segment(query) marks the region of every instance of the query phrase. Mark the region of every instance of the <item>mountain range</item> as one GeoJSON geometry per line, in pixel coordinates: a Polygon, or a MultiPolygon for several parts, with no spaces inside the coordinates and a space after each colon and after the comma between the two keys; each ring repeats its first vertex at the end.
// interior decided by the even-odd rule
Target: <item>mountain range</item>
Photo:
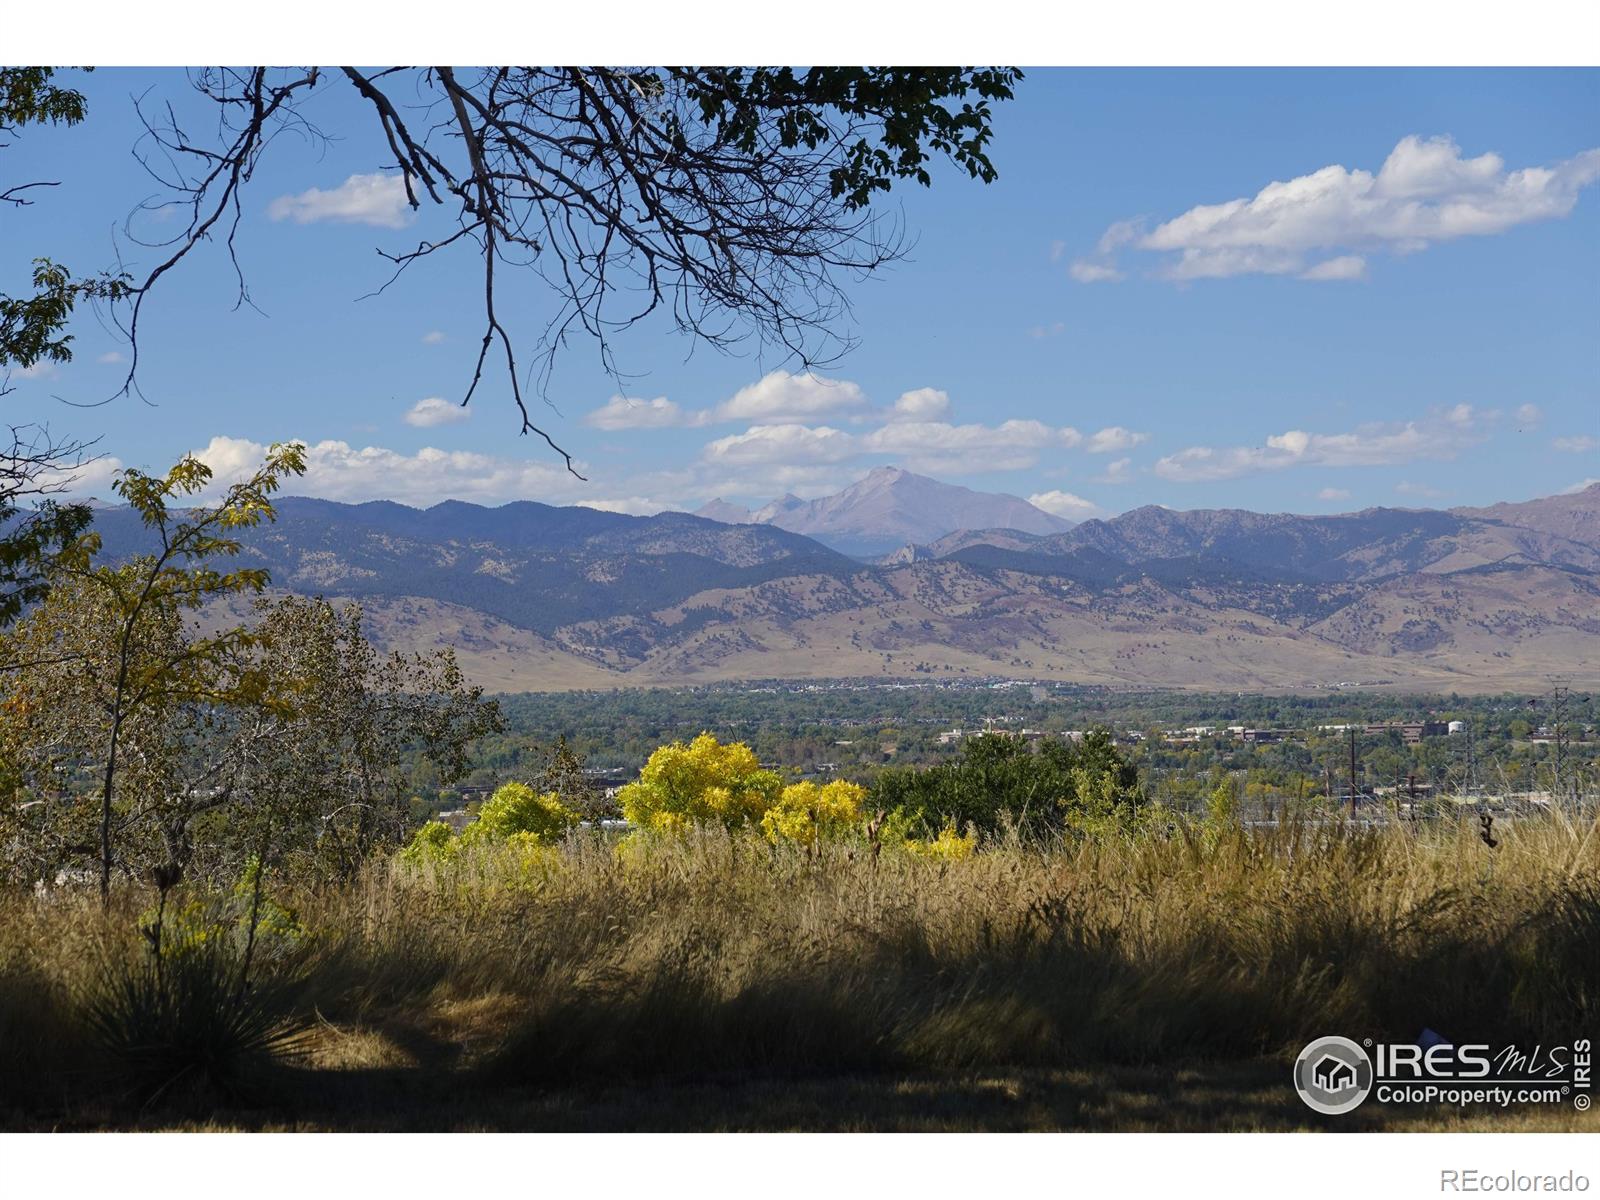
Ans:
{"type": "Polygon", "coordinates": [[[1075,523],[1044,511],[1021,498],[1004,494],[982,493],[892,467],[879,467],[840,493],[807,501],[788,494],[753,512],[718,498],[696,511],[696,515],[723,522],[765,524],[807,535],[843,553],[874,558],[909,544],[928,542],[959,530],[1002,528],[1043,535],[1069,530],[1075,523]]]}
{"type": "MultiPolygon", "coordinates": [[[[469,675],[494,690],[553,690],[770,678],[988,676],[1148,686],[1308,689],[1352,684],[1464,691],[1542,688],[1549,672],[1600,685],[1600,484],[1581,492],[1521,503],[1445,511],[1378,508],[1333,517],[1148,507],[1066,528],[976,525],[906,544],[868,563],[775,521],[731,523],[680,512],[641,517],[522,501],[493,509],[450,500],[422,511],[386,501],[355,505],[292,497],[278,501],[278,521],[245,533],[244,560],[268,568],[277,589],[361,600],[377,641],[404,651],[452,644],[469,675]]],[[[885,528],[858,519],[872,507],[910,528],[919,517],[899,500],[924,488],[918,477],[874,472],[848,502],[808,510],[807,518],[881,545],[885,528]]],[[[95,522],[113,559],[151,548],[150,534],[127,508],[101,508],[95,522]]],[[[961,498],[980,519],[996,509],[961,498]]]]}

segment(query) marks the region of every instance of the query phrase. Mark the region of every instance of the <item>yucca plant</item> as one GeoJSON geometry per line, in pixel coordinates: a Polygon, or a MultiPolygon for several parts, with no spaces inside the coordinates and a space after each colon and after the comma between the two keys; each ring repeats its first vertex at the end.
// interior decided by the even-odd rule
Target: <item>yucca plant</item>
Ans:
{"type": "Polygon", "coordinates": [[[235,1093],[272,1063],[295,1052],[308,1023],[296,1013],[297,981],[292,965],[265,980],[248,979],[246,963],[231,945],[220,939],[190,946],[181,954],[109,960],[83,1004],[84,1017],[111,1074],[146,1103],[178,1091],[235,1093]]]}

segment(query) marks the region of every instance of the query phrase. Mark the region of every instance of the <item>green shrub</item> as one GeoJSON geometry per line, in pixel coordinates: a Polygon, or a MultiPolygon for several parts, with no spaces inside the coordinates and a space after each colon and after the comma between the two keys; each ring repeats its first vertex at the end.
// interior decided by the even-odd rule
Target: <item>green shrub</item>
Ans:
{"type": "Polygon", "coordinates": [[[1143,802],[1136,769],[1121,756],[1108,733],[1096,729],[1077,743],[1053,739],[1043,741],[1036,751],[1024,740],[1001,734],[985,734],[967,741],[958,760],[925,769],[903,768],[882,772],[873,789],[873,807],[893,813],[908,827],[935,836],[946,827],[975,828],[985,834],[996,832],[1008,819],[1027,833],[1044,833],[1070,828],[1089,816],[1104,824],[1131,817],[1143,802]]]}

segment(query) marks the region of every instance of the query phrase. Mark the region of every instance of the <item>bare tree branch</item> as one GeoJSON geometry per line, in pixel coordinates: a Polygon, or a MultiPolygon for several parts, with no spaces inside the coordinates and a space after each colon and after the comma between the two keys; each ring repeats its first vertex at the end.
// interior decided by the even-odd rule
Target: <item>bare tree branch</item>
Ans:
{"type": "MultiPolygon", "coordinates": [[[[497,299],[504,267],[529,270],[551,288],[557,303],[534,347],[540,393],[545,400],[557,355],[579,331],[594,341],[604,370],[620,381],[628,376],[614,353],[616,335],[662,312],[692,342],[731,352],[749,338],[813,369],[851,348],[845,284],[900,258],[908,246],[898,220],[876,216],[869,204],[899,179],[930,183],[929,160],[937,155],[984,182],[996,175],[987,155],[992,103],[1009,99],[1021,73],[1009,68],[920,68],[499,67],[462,71],[449,67],[393,67],[371,73],[347,66],[327,77],[346,81],[369,106],[389,167],[399,173],[412,211],[456,222],[453,233],[423,237],[409,251],[379,252],[395,269],[379,294],[414,263],[470,239],[483,265],[483,334],[462,403],[474,398],[497,346],[525,434],[537,434],[578,474],[574,460],[529,414],[520,356],[497,299]],[[406,82],[417,99],[403,104],[395,99],[406,82]]],[[[136,389],[139,319],[153,287],[201,242],[220,235],[238,276],[240,304],[250,302],[236,248],[241,195],[268,144],[285,129],[321,138],[299,106],[325,78],[319,70],[258,68],[201,70],[194,88],[218,109],[218,135],[204,142],[186,135],[170,105],[159,120],[145,118],[146,144],[140,156],[168,196],[155,207],[180,206],[189,216],[182,233],[160,244],[171,251],[132,290],[126,332],[134,350],[122,392],[136,389]]]]}

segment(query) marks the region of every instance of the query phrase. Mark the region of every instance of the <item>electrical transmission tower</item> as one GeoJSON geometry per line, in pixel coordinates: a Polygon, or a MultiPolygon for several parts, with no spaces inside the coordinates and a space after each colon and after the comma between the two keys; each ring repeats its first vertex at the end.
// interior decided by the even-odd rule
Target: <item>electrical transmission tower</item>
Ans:
{"type": "MultiPolygon", "coordinates": [[[[1571,752],[1570,744],[1571,732],[1567,719],[1568,707],[1571,696],[1570,678],[1559,676],[1547,676],[1552,688],[1547,696],[1541,699],[1547,700],[1550,716],[1550,739],[1553,746],[1553,763],[1554,779],[1552,787],[1552,796],[1559,796],[1567,791],[1568,774],[1567,767],[1571,752]]],[[[1589,696],[1585,695],[1577,698],[1578,703],[1587,704],[1589,696]]],[[[1574,777],[1572,791],[1577,792],[1577,782],[1574,777]]]]}

